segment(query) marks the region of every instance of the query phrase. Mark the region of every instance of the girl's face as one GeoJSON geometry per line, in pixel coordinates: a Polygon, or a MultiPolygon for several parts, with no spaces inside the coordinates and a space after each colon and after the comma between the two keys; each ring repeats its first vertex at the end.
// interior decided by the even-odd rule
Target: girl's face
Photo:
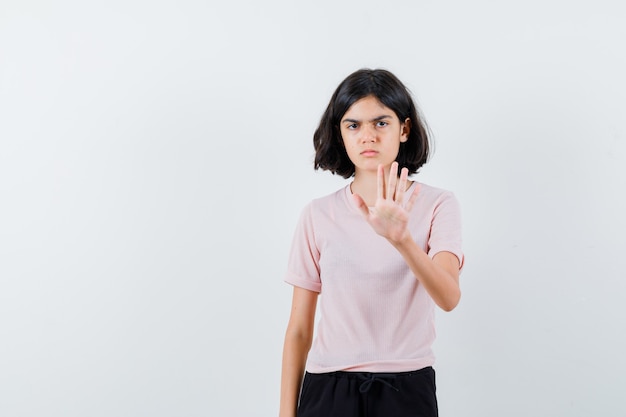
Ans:
{"type": "Polygon", "coordinates": [[[374,96],[367,96],[353,103],[343,117],[340,123],[340,130],[344,145],[348,156],[355,166],[355,176],[367,171],[376,174],[379,163],[383,164],[387,170],[390,165],[396,158],[398,154],[400,143],[407,141],[410,127],[410,120],[400,121],[393,110],[385,106],[374,96]]]}

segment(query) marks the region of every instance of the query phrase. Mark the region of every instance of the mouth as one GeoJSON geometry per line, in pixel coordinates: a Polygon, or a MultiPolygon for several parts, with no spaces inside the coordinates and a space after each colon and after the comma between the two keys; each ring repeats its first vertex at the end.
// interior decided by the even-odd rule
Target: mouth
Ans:
{"type": "Polygon", "coordinates": [[[366,157],[376,156],[378,153],[377,151],[370,149],[366,149],[359,154],[366,157]]]}

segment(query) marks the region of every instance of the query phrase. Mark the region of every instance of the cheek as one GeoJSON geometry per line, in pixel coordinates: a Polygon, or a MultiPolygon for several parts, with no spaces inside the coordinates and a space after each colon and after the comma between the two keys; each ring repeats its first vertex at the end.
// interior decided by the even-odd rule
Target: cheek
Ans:
{"type": "Polygon", "coordinates": [[[347,149],[350,147],[353,142],[349,133],[350,132],[344,133],[345,132],[340,132],[340,136],[344,147],[347,149]]]}
{"type": "Polygon", "coordinates": [[[352,145],[348,142],[345,142],[344,140],[344,148],[348,156],[352,156],[354,153],[354,146],[350,146],[352,145]]]}

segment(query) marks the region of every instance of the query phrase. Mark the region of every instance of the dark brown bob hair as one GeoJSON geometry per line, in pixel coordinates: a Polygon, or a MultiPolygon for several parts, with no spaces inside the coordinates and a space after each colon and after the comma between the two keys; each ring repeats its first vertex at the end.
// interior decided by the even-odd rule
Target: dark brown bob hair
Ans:
{"type": "Polygon", "coordinates": [[[411,122],[408,140],[400,144],[399,152],[396,158],[400,168],[407,167],[410,174],[415,174],[428,161],[430,149],[430,137],[428,128],[413,100],[411,93],[405,85],[392,73],[383,69],[369,69],[365,68],[356,71],[343,80],[334,92],[315,132],[313,138],[315,153],[314,169],[326,170],[339,175],[347,179],[355,174],[355,169],[346,152],[341,135],[339,126],[341,119],[353,103],[368,96],[374,96],[384,105],[394,111],[401,123],[408,118],[411,122]]]}

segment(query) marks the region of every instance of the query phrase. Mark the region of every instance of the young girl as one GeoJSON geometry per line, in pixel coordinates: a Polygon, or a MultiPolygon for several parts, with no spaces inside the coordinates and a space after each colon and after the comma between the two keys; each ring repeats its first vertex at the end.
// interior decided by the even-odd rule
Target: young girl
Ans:
{"type": "Polygon", "coordinates": [[[432,346],[435,337],[434,318],[435,304],[445,311],[454,309],[460,298],[459,275],[463,260],[459,204],[452,193],[410,180],[408,176],[417,172],[429,157],[429,140],[426,128],[407,88],[391,73],[385,70],[362,69],[351,74],[337,87],[314,135],[315,167],[352,179],[350,184],[330,195],[313,200],[303,210],[294,235],[285,281],[293,286],[292,308],[284,342],[280,408],[280,417],[373,417],[438,416],[432,346]],[[314,340],[315,315],[318,303],[320,313],[314,340]]]}

